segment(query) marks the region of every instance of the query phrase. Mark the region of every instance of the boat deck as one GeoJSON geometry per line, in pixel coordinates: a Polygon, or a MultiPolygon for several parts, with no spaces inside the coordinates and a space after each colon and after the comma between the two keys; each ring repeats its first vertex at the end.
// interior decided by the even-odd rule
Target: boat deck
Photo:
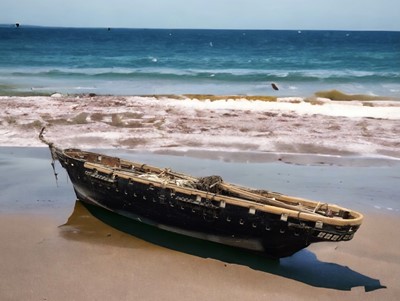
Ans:
{"type": "Polygon", "coordinates": [[[196,196],[218,202],[221,207],[230,204],[247,208],[249,212],[259,210],[275,214],[280,214],[284,219],[289,217],[339,226],[346,226],[350,225],[357,226],[361,224],[363,218],[362,214],[336,205],[289,196],[280,193],[254,189],[224,182],[221,177],[215,176],[199,178],[173,171],[167,168],[160,168],[105,155],[73,149],[63,151],[67,156],[84,162],[84,167],[94,173],[98,173],[106,176],[113,180],[118,177],[132,181],[151,185],[158,187],[196,196]]]}

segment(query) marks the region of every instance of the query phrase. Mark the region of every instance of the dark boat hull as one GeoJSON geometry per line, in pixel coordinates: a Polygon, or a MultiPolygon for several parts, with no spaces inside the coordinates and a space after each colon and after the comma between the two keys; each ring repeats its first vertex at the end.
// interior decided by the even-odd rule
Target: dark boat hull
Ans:
{"type": "Polygon", "coordinates": [[[269,257],[276,258],[289,256],[315,242],[324,241],[324,237],[328,230],[331,238],[337,236],[339,240],[350,240],[351,236],[345,237],[349,229],[326,229],[322,232],[315,229],[315,222],[306,222],[290,218],[288,219],[276,214],[260,211],[250,212],[248,208],[227,204],[221,208],[211,200],[199,200],[196,196],[133,181],[123,177],[111,178],[106,175],[102,175],[87,168],[82,160],[69,157],[62,151],[57,151],[56,154],[61,164],[67,171],[74,187],[77,198],[84,202],[105,208],[111,211],[138,221],[166,230],[184,235],[207,240],[264,254],[269,257]]]}

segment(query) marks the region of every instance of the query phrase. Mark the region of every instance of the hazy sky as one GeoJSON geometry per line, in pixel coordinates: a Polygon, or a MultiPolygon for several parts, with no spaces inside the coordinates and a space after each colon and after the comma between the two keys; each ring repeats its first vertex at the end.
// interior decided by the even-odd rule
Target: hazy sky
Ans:
{"type": "Polygon", "coordinates": [[[400,0],[252,0],[97,0],[1,0],[0,9],[0,24],[17,23],[35,25],[79,27],[117,27],[140,28],[182,28],[271,29],[309,29],[366,30],[393,30],[400,31],[400,0]]]}

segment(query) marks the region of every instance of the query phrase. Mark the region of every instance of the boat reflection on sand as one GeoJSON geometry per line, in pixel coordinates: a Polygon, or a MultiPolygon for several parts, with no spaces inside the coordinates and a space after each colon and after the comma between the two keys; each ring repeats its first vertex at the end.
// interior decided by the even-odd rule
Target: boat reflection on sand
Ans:
{"type": "Polygon", "coordinates": [[[289,257],[276,260],[268,259],[259,254],[240,249],[182,235],[156,228],[117,214],[103,208],[78,201],[76,201],[73,212],[66,223],[60,226],[60,235],[66,239],[88,243],[110,245],[132,249],[132,255],[137,256],[135,249],[144,249],[154,252],[166,252],[166,248],[183,253],[213,260],[218,260],[230,264],[236,264],[249,267],[254,270],[260,271],[298,281],[312,286],[342,290],[350,290],[355,287],[364,287],[365,291],[370,291],[386,287],[381,285],[379,280],[371,278],[352,270],[348,267],[333,263],[319,261],[315,254],[305,249],[289,257]]]}

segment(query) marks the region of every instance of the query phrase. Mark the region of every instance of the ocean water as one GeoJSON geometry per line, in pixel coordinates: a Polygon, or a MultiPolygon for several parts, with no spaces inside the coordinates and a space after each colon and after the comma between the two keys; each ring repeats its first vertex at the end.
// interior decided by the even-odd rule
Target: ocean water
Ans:
{"type": "Polygon", "coordinates": [[[86,93],[128,95],[175,94],[228,94],[294,96],[308,97],[319,91],[336,89],[349,94],[359,94],[400,97],[400,32],[308,31],[232,30],[199,30],[76,28],[58,28],[22,26],[17,28],[4,25],[0,27],[0,95],[19,94],[86,93]],[[279,91],[272,90],[271,83],[277,83],[279,91]]]}

